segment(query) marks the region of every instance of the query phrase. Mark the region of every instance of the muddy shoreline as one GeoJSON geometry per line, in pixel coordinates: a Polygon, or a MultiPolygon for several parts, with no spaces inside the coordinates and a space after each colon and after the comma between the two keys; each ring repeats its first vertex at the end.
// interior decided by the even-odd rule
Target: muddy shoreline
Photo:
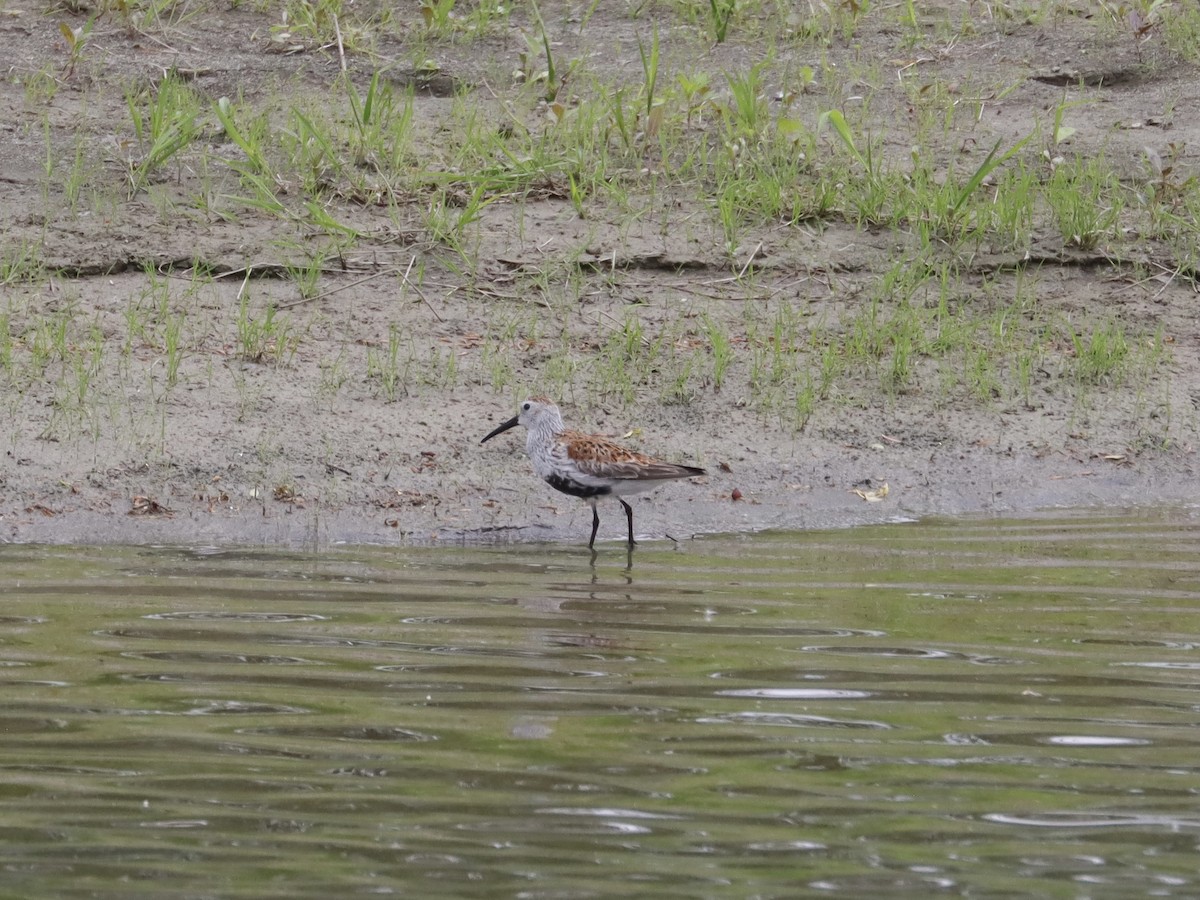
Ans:
{"type": "MultiPolygon", "coordinates": [[[[586,545],[590,511],[532,476],[519,436],[478,443],[525,395],[551,395],[572,427],[603,433],[652,455],[707,468],[710,476],[634,498],[637,529],[647,539],[876,523],[940,515],[1022,515],[1196,504],[1200,417],[1200,325],[1195,258],[1200,165],[1200,67],[1161,22],[1132,41],[1121,24],[1064,5],[1048,17],[992,18],[991,7],[946,3],[875,7],[851,22],[848,4],[820,4],[835,20],[802,28],[769,10],[735,21],[729,40],[715,41],[704,20],[655,6],[654,30],[619,4],[598,4],[583,22],[572,4],[543,4],[547,43],[522,6],[488,20],[409,21],[369,2],[343,17],[337,40],[280,30],[280,9],[220,6],[177,22],[129,23],[102,16],[66,66],[61,23],[82,29],[88,12],[11,10],[0,20],[0,55],[11,67],[0,87],[0,237],[0,392],[0,541],[310,547],[549,540],[586,545]],[[964,189],[962,215],[932,230],[929,209],[862,211],[863,156],[818,123],[840,109],[898,192],[924,179],[927,199],[1011,147],[1005,166],[964,189]],[[142,133],[169,83],[195,135],[159,160],[142,133]],[[1060,222],[1066,172],[1099,192],[1087,208],[1095,230],[1079,235],[1060,222]],[[395,131],[368,147],[358,104],[370,89],[393,103],[395,131]],[[621,130],[613,85],[648,109],[661,99],[658,136],[621,130]],[[247,130],[263,122],[262,175],[219,117],[222,108],[247,130]],[[570,76],[550,103],[535,58],[551,47],[570,76]],[[986,218],[1016,189],[1042,193],[1011,222],[986,218]],[[662,42],[660,90],[648,95],[644,70],[649,37],[662,42]],[[734,86],[750,80],[755,131],[739,119],[734,86]],[[779,205],[762,204],[780,165],[779,205]],[[437,79],[411,63],[436,62],[437,79]]],[[[602,502],[599,542],[618,543],[624,528],[619,506],[602,502]]]]}
{"type": "MultiPolygon", "coordinates": [[[[1196,509],[1192,486],[1197,478],[1194,457],[1161,455],[1127,462],[1096,453],[1011,454],[964,447],[917,451],[885,447],[836,449],[825,459],[814,449],[779,463],[747,464],[632,499],[639,542],[685,542],[699,535],[799,529],[816,530],[944,517],[1098,516],[1173,508],[1196,509]],[[883,500],[865,501],[856,490],[871,496],[885,483],[889,488],[883,500]]],[[[469,463],[450,482],[432,478],[423,491],[383,489],[344,477],[338,493],[348,499],[335,505],[312,495],[280,500],[253,486],[230,486],[236,496],[220,502],[142,479],[139,490],[108,491],[103,502],[80,495],[22,498],[0,514],[0,525],[6,542],[65,544],[138,544],[231,547],[280,547],[314,550],[354,544],[424,546],[549,541],[585,546],[591,515],[585,504],[557,494],[537,481],[521,451],[515,447],[498,461],[469,463]],[[371,499],[352,500],[356,488],[371,499]],[[158,507],[138,508],[147,497],[158,507]]],[[[614,500],[602,503],[598,547],[623,548],[624,519],[614,500]]]]}

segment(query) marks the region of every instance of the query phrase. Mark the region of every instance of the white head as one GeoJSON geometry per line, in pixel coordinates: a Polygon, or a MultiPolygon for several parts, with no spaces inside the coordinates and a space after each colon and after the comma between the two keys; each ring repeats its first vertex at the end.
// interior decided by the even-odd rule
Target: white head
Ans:
{"type": "Polygon", "coordinates": [[[551,435],[564,431],[565,427],[558,407],[546,397],[535,397],[524,400],[520,405],[518,415],[503,423],[482,439],[482,443],[518,425],[523,425],[532,433],[551,435]]]}

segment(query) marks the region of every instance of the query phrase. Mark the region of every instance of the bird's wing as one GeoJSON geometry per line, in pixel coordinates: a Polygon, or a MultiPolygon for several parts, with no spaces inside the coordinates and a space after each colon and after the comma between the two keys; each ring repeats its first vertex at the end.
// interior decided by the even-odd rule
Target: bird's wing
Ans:
{"type": "Polygon", "coordinates": [[[703,470],[692,467],[671,464],[631,450],[601,436],[566,431],[559,438],[571,463],[580,474],[601,478],[628,480],[656,480],[680,478],[703,474],[703,470]]]}

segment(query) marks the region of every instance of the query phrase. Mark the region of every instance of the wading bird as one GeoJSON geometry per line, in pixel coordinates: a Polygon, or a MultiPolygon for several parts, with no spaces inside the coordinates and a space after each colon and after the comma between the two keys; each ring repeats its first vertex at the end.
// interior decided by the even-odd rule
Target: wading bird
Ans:
{"type": "Polygon", "coordinates": [[[665,462],[628,449],[604,437],[566,429],[558,407],[547,398],[537,397],[522,401],[517,415],[500,425],[482,439],[482,443],[521,424],[527,428],[526,449],[536,474],[558,491],[583,499],[593,508],[593,520],[589,548],[593,548],[599,524],[597,502],[601,497],[615,495],[625,509],[628,525],[628,541],[631,548],[635,545],[633,526],[633,510],[622,496],[650,490],[664,481],[705,475],[705,469],[665,462]]]}

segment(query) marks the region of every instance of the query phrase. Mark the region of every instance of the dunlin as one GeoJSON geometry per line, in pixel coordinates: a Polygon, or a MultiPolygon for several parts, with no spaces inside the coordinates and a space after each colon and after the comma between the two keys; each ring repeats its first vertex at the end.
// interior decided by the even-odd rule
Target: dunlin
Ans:
{"type": "Polygon", "coordinates": [[[661,481],[705,475],[705,469],[669,463],[632,451],[604,437],[566,429],[558,407],[547,398],[537,397],[521,402],[518,415],[500,425],[482,439],[482,443],[520,424],[527,428],[526,449],[536,473],[556,490],[585,500],[593,509],[593,522],[589,548],[593,548],[599,522],[596,506],[599,498],[615,494],[627,513],[629,547],[634,545],[633,510],[621,497],[655,488],[661,481]]]}

